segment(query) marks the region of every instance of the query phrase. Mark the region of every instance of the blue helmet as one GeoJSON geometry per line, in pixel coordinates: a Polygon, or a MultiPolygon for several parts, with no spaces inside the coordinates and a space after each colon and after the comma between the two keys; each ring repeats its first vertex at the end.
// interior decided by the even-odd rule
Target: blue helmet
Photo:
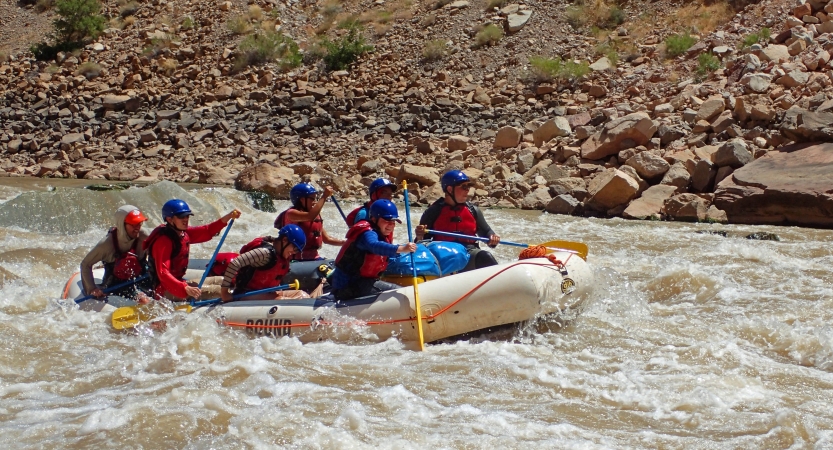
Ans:
{"type": "Polygon", "coordinates": [[[163,205],[162,210],[162,215],[164,220],[170,217],[179,216],[185,214],[189,215],[193,215],[191,210],[185,201],[178,199],[173,199],[168,201],[163,205]]]}
{"type": "Polygon", "coordinates": [[[280,229],[278,236],[277,238],[286,237],[289,242],[300,250],[304,249],[306,242],[306,236],[303,230],[297,225],[293,224],[289,224],[280,229]]]}
{"type": "Polygon", "coordinates": [[[303,208],[300,202],[301,199],[306,197],[313,196],[317,194],[317,190],[311,184],[307,183],[299,183],[292,187],[290,191],[290,199],[293,206],[294,207],[299,209],[303,208]]]}
{"type": "Polygon", "coordinates": [[[394,193],[398,187],[389,180],[384,178],[377,178],[370,184],[369,189],[369,195],[372,200],[375,192],[381,188],[386,187],[390,187],[394,193]]]}
{"type": "Polygon", "coordinates": [[[371,218],[380,218],[391,221],[394,220],[400,223],[402,222],[398,218],[398,210],[394,203],[386,199],[381,199],[375,201],[370,208],[369,214],[371,218]]]}
{"type": "Polygon", "coordinates": [[[448,187],[453,187],[464,183],[470,181],[469,177],[466,174],[459,170],[452,170],[447,172],[442,176],[441,181],[441,186],[444,193],[446,193],[448,187]]]}

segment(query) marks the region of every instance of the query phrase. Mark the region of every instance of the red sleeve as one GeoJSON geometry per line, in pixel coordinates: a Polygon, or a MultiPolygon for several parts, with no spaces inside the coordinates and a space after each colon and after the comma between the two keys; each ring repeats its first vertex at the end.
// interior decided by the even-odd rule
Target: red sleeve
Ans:
{"type": "Polygon", "coordinates": [[[201,243],[209,241],[221,231],[225,228],[226,224],[219,220],[206,225],[195,227],[189,227],[186,232],[188,235],[191,243],[201,243]]]}
{"type": "Polygon", "coordinates": [[[176,278],[170,273],[170,257],[172,250],[172,244],[169,238],[163,235],[158,237],[152,248],[152,256],[156,265],[156,270],[161,286],[173,295],[180,298],[187,298],[187,294],[184,288],[188,285],[183,281],[176,278]]]}

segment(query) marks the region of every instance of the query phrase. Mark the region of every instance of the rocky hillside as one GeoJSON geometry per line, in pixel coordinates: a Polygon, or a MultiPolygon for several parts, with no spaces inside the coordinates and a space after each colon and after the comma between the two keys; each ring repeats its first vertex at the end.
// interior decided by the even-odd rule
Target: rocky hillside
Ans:
{"type": "MultiPolygon", "coordinates": [[[[368,181],[382,175],[409,180],[416,201],[428,202],[439,196],[438,178],[444,169],[459,167],[478,180],[474,199],[482,205],[544,209],[551,213],[725,221],[727,215],[713,205],[715,187],[738,169],[791,142],[833,141],[833,3],[768,1],[748,5],[634,2],[617,5],[598,0],[575,4],[559,1],[531,0],[515,3],[494,0],[422,1],[225,1],[210,5],[182,0],[151,0],[145,3],[105,2],[103,13],[111,18],[107,30],[85,49],[36,62],[7,19],[0,46],[0,175],[66,177],[131,181],[169,180],[229,184],[285,196],[288,186],[301,179],[334,184],[343,196],[363,197],[368,181]],[[265,30],[293,38],[305,54],[302,66],[287,70],[275,63],[245,67],[238,64],[242,39],[265,30]],[[316,57],[323,35],[335,40],[347,32],[337,26],[349,20],[360,21],[372,50],[345,70],[328,71],[316,57]]],[[[35,13],[33,7],[3,4],[4,17],[26,17],[27,30],[46,30],[53,12],[35,13]]]]}

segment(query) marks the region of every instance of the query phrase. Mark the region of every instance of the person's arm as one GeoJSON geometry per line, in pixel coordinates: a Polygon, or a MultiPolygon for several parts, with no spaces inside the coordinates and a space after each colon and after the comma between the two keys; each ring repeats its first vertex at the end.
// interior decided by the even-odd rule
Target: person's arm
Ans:
{"type": "Polygon", "coordinates": [[[373,232],[365,232],[357,239],[356,244],[360,250],[387,257],[393,257],[400,253],[404,253],[414,251],[416,250],[416,244],[412,243],[401,245],[392,244],[378,240],[377,234],[373,232]]]}
{"type": "Polygon", "coordinates": [[[236,209],[215,221],[209,224],[195,227],[189,227],[187,231],[191,243],[202,243],[210,240],[222,231],[231,219],[239,218],[241,214],[240,211],[236,209]]]}
{"type": "Polygon", "coordinates": [[[427,237],[430,238],[430,233],[426,233],[426,231],[432,228],[438,217],[442,207],[441,205],[434,203],[425,210],[421,217],[418,225],[415,230],[415,242],[421,241],[427,237]]]}
{"type": "Polygon", "coordinates": [[[488,246],[494,248],[500,243],[500,236],[494,233],[494,232],[488,224],[481,210],[477,206],[473,206],[472,208],[475,214],[476,226],[476,234],[481,237],[488,237],[489,239],[488,246]]]}
{"type": "Polygon", "coordinates": [[[144,243],[149,236],[149,235],[143,228],[140,232],[136,246],[135,246],[137,257],[141,262],[145,259],[147,252],[145,248],[144,243]]]}
{"type": "Polygon", "coordinates": [[[313,206],[309,211],[302,211],[292,208],[287,211],[285,217],[285,223],[308,222],[314,220],[317,218],[328,198],[332,195],[333,191],[332,187],[328,186],[323,189],[322,196],[313,206]]]}
{"type": "Polygon", "coordinates": [[[230,262],[223,276],[223,280],[221,284],[221,297],[224,302],[231,301],[233,298],[229,291],[232,285],[232,281],[241,269],[248,266],[257,268],[262,267],[268,264],[270,260],[270,251],[265,248],[257,248],[239,255],[230,262]]]}
{"type": "Polygon", "coordinates": [[[151,253],[156,266],[155,269],[160,283],[164,289],[173,295],[180,298],[188,298],[188,294],[186,291],[187,283],[174,277],[170,271],[172,244],[169,238],[163,235],[158,237],[151,250],[151,253]]]}
{"type": "Polygon", "coordinates": [[[337,239],[332,237],[328,234],[326,230],[322,228],[322,236],[323,242],[329,245],[338,246],[343,246],[346,241],[347,240],[337,239]]]}
{"type": "Polygon", "coordinates": [[[109,234],[94,247],[93,247],[80,264],[80,272],[83,290],[85,294],[100,297],[104,295],[100,288],[96,285],[92,270],[93,265],[101,261],[106,257],[108,253],[112,253],[112,240],[109,234]]]}

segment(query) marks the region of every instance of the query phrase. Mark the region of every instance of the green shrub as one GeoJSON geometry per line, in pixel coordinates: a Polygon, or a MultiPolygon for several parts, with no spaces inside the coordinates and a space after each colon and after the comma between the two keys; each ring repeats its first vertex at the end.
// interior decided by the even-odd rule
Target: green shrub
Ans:
{"type": "Polygon", "coordinates": [[[99,76],[101,72],[102,68],[100,65],[92,62],[87,62],[80,64],[75,73],[77,75],[81,75],[85,76],[89,80],[90,80],[99,76]]]}
{"type": "Polygon", "coordinates": [[[701,53],[698,57],[698,66],[696,70],[697,75],[699,79],[704,79],[708,77],[708,75],[721,67],[720,60],[716,56],[711,53],[701,53]]]}
{"type": "Polygon", "coordinates": [[[372,46],[366,45],[361,26],[356,22],[352,22],[345,26],[347,33],[337,40],[333,41],[326,38],[320,42],[325,51],[323,59],[328,71],[341,70],[347,68],[363,54],[373,50],[372,46]]]}
{"type": "Polygon", "coordinates": [[[624,23],[625,19],[625,14],[623,10],[617,6],[613,6],[609,11],[606,23],[607,28],[613,28],[624,23]]]}
{"type": "Polygon", "coordinates": [[[138,11],[140,7],[138,3],[132,1],[120,7],[119,12],[121,17],[124,18],[129,16],[133,16],[138,11]]]}
{"type": "Polygon", "coordinates": [[[187,16],[182,20],[181,25],[181,29],[186,30],[190,30],[195,28],[196,27],[196,23],[192,17],[188,16],[187,16]]]}
{"type": "Polygon", "coordinates": [[[240,43],[239,48],[240,52],[235,62],[235,69],[240,70],[251,65],[258,65],[276,61],[282,70],[287,70],[299,66],[302,62],[302,58],[297,43],[290,38],[283,35],[282,33],[273,31],[266,31],[266,32],[249,35],[240,43]]]}
{"type": "Polygon", "coordinates": [[[475,34],[475,38],[476,46],[481,47],[485,45],[493,45],[497,43],[504,35],[503,29],[493,24],[488,24],[475,34]]]}
{"type": "Polygon", "coordinates": [[[35,7],[35,10],[39,12],[43,12],[51,9],[54,5],[55,1],[53,0],[37,0],[35,7]]]}
{"type": "Polygon", "coordinates": [[[740,45],[741,49],[748,47],[757,43],[765,43],[769,41],[771,36],[771,32],[769,28],[764,27],[757,33],[753,33],[746,36],[744,38],[740,45]]]}
{"type": "Polygon", "coordinates": [[[507,0],[488,0],[487,5],[487,9],[492,9],[496,7],[501,8],[506,4],[507,0]]]}
{"type": "Polygon", "coordinates": [[[529,57],[529,76],[530,80],[537,83],[550,82],[558,80],[574,80],[582,77],[590,72],[589,64],[585,63],[576,63],[571,60],[564,61],[559,58],[549,58],[538,56],[529,57]]]}
{"type": "Polygon", "coordinates": [[[226,28],[234,34],[239,35],[247,34],[253,30],[247,19],[243,16],[238,15],[231,18],[226,22],[226,28]]]}
{"type": "Polygon", "coordinates": [[[584,8],[583,6],[573,5],[567,8],[566,13],[567,22],[574,30],[578,30],[584,26],[587,20],[584,8]]]}
{"type": "Polygon", "coordinates": [[[62,42],[78,42],[83,41],[89,38],[94,39],[103,31],[106,21],[104,17],[99,14],[101,6],[98,0],[58,0],[56,3],[56,12],[59,17],[54,22],[55,29],[57,33],[58,40],[62,42]]]}
{"type": "Polygon", "coordinates": [[[602,56],[607,57],[610,62],[613,66],[618,66],[619,57],[618,52],[615,46],[606,43],[600,45],[596,47],[595,51],[597,56],[602,56]]]}
{"type": "Polygon", "coordinates": [[[440,39],[436,39],[425,42],[423,52],[422,54],[424,59],[427,61],[437,61],[443,59],[447,54],[447,41],[440,39]]]}
{"type": "Polygon", "coordinates": [[[671,57],[675,57],[684,53],[698,41],[687,32],[686,33],[673,35],[669,36],[665,41],[667,55],[671,57]]]}
{"type": "Polygon", "coordinates": [[[55,44],[49,44],[45,42],[35,44],[30,47],[30,49],[37,61],[46,61],[55,59],[60,51],[61,52],[68,53],[83,47],[83,43],[75,41],[71,42],[59,42],[55,44]]]}

